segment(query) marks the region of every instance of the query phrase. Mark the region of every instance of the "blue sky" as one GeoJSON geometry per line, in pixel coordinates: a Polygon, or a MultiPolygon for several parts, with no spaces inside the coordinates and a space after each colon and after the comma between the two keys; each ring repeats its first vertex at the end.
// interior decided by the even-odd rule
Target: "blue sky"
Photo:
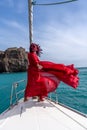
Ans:
{"type": "MultiPolygon", "coordinates": [[[[33,42],[40,44],[43,50],[43,55],[41,56],[41,60],[48,60],[59,63],[63,63],[67,65],[73,63],[77,67],[87,67],[87,0],[78,0],[78,1],[66,4],[59,5],[53,6],[34,6],[34,21],[33,42]]],[[[27,51],[29,47],[29,43],[28,22],[28,8],[27,10],[28,4],[28,0],[0,0],[0,50],[4,50],[11,47],[24,47],[27,51]]],[[[43,3],[54,2],[65,1],[63,0],[36,0],[37,3],[43,3]]]]}

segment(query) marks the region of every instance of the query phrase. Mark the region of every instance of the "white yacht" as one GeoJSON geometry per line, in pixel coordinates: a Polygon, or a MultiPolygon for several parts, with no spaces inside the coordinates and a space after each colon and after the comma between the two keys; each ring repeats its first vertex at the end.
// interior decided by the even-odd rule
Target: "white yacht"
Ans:
{"type": "Polygon", "coordinates": [[[35,130],[54,130],[52,129],[59,130],[87,130],[87,115],[84,114],[77,111],[73,109],[63,105],[63,104],[58,103],[58,96],[56,92],[55,91],[56,100],[55,102],[51,100],[51,94],[50,97],[45,99],[44,101],[40,102],[37,101],[37,98],[31,98],[27,101],[25,103],[23,98],[22,97],[19,101],[18,98],[19,93],[23,93],[24,91],[24,89],[18,92],[16,92],[17,87],[18,87],[20,82],[25,82],[25,80],[21,80],[23,81],[18,81],[18,82],[13,84],[12,87],[10,102],[10,107],[0,115],[0,130],[13,130],[17,129],[17,130],[21,129],[22,130],[26,129],[35,130]],[[15,96],[15,100],[16,99],[14,103],[13,104],[13,99],[15,96]],[[15,94],[14,92],[15,89],[15,94]]]}
{"type": "MultiPolygon", "coordinates": [[[[18,96],[19,94],[24,92],[24,89],[18,92],[16,90],[19,85],[21,82],[25,82],[25,80],[22,80],[15,83],[13,83],[11,92],[10,103],[10,107],[6,110],[0,114],[0,130],[25,130],[23,129],[30,130],[68,130],[87,130],[87,115],[86,115],[64,105],[58,102],[58,100],[54,101],[51,99],[51,95],[50,93],[50,97],[46,98],[44,101],[40,102],[37,101],[37,98],[31,98],[27,101],[25,103],[23,97],[19,99],[18,100],[18,96]],[[15,100],[13,103],[13,99],[15,96],[15,100]],[[14,92],[15,90],[15,94],[14,92]]],[[[29,8],[29,17],[30,39],[30,43],[32,43],[32,5],[36,3],[31,2],[33,1],[32,0],[28,0],[29,8]]],[[[64,2],[60,2],[62,5],[62,3],[66,3],[74,1],[77,1],[75,0],[68,0],[64,2]]],[[[55,93],[56,98],[57,100],[58,96],[56,92],[55,93]]],[[[59,4],[57,3],[52,3],[55,4],[59,4]]]]}

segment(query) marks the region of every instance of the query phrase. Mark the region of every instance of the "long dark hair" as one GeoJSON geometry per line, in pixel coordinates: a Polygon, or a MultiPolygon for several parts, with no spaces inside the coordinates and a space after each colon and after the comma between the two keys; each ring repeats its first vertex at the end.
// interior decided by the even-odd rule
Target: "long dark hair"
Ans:
{"type": "Polygon", "coordinates": [[[36,52],[36,54],[40,57],[42,53],[42,50],[39,44],[33,43],[30,45],[30,52],[36,52]]]}

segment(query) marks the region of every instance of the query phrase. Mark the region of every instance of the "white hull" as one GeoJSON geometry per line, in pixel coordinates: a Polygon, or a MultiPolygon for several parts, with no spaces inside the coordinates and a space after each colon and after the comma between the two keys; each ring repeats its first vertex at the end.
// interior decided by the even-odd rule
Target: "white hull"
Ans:
{"type": "Polygon", "coordinates": [[[0,130],[22,130],[26,129],[33,130],[87,130],[87,118],[71,110],[53,102],[50,102],[52,101],[46,99],[44,102],[38,102],[34,99],[30,99],[29,101],[25,102],[24,103],[22,99],[17,105],[14,106],[14,107],[0,115],[0,130]]]}

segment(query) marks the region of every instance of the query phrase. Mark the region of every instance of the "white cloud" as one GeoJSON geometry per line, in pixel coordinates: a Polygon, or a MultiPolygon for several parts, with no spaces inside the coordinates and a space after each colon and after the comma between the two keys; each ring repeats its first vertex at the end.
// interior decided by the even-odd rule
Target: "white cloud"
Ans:
{"type": "Polygon", "coordinates": [[[20,31],[26,32],[27,28],[23,25],[16,21],[9,20],[3,19],[2,18],[2,23],[8,27],[19,30],[20,31]]]}
{"type": "Polygon", "coordinates": [[[27,26],[19,23],[20,22],[14,21],[3,19],[1,19],[2,22],[1,23],[5,26],[1,27],[0,28],[0,42],[1,48],[5,50],[6,49],[9,47],[16,47],[14,46],[18,47],[22,46],[23,47],[27,49],[28,49],[27,45],[28,43],[28,39],[29,41],[28,36],[28,28],[26,27],[27,26]]]}
{"type": "MultiPolygon", "coordinates": [[[[41,45],[44,54],[42,55],[42,59],[55,61],[56,62],[60,62],[68,64],[73,63],[77,66],[87,66],[87,50],[86,52],[87,44],[87,18],[86,13],[87,15],[87,9],[85,0],[81,1],[79,0],[79,1],[72,4],[68,4],[61,6],[45,7],[47,8],[41,7],[35,7],[36,9],[34,13],[34,42],[35,42],[41,45]]],[[[1,48],[15,46],[19,47],[20,45],[24,47],[28,50],[29,45],[28,32],[28,28],[26,23],[27,21],[23,23],[22,18],[22,15],[25,15],[25,11],[27,11],[27,2],[24,1],[26,0],[20,0],[16,1],[10,0],[5,0],[8,1],[10,7],[14,6],[13,7],[15,10],[11,13],[15,12],[15,18],[17,14],[19,17],[20,15],[19,21],[18,19],[14,20],[9,19],[11,20],[5,19],[3,16],[3,19],[0,19],[0,23],[4,25],[3,28],[1,25],[0,30],[0,45],[2,44],[3,47],[1,48]],[[22,22],[20,23],[19,24],[20,19],[22,22]],[[21,17],[20,14],[20,13],[22,13],[21,17]]]]}
{"type": "MultiPolygon", "coordinates": [[[[82,65],[87,66],[87,32],[87,22],[86,11],[85,13],[84,10],[80,11],[78,11],[73,15],[70,14],[72,13],[66,13],[65,11],[65,17],[60,17],[59,21],[58,22],[58,17],[54,19],[53,20],[50,15],[50,19],[47,22],[47,24],[43,24],[43,25],[37,28],[36,29],[35,35],[34,39],[39,43],[43,46],[41,47],[45,49],[45,53],[47,58],[52,60],[59,61],[66,63],[73,63],[77,65],[77,66],[81,66],[82,65]],[[84,13],[83,15],[83,11],[84,13]]],[[[45,57],[44,55],[43,58],[45,57]]]]}

